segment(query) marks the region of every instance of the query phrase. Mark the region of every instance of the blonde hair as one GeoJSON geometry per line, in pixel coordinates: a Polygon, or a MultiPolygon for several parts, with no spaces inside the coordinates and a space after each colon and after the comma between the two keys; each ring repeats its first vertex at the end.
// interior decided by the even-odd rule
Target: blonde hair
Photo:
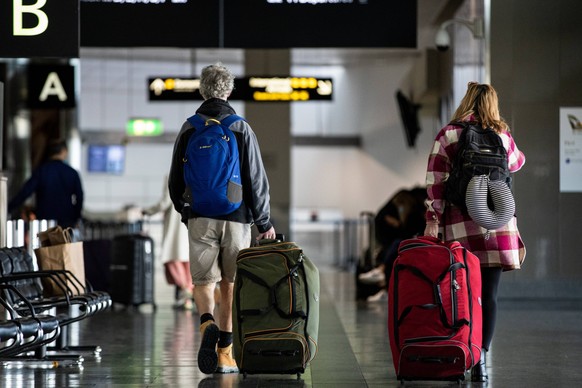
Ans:
{"type": "Polygon", "coordinates": [[[215,64],[207,66],[202,70],[199,89],[203,99],[218,98],[226,100],[234,88],[234,76],[227,67],[226,67],[219,62],[215,64]]]}
{"type": "Polygon", "coordinates": [[[451,122],[462,121],[471,115],[484,127],[489,127],[498,133],[502,132],[509,131],[508,125],[500,115],[498,104],[498,97],[496,91],[491,85],[485,84],[480,84],[476,82],[469,82],[467,91],[459,106],[452,117],[451,122]]]}

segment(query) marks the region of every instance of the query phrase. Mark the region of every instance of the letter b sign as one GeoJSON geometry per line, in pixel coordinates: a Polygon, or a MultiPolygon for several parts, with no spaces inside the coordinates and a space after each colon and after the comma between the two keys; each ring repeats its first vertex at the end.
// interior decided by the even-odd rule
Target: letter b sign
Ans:
{"type": "Polygon", "coordinates": [[[48,16],[42,9],[46,4],[47,0],[37,0],[36,4],[24,5],[22,0],[13,0],[14,13],[13,26],[14,36],[30,36],[39,35],[43,33],[47,30],[49,22],[48,16]],[[33,27],[24,27],[23,22],[23,16],[25,13],[33,15],[37,18],[38,23],[33,27]]]}
{"type": "Polygon", "coordinates": [[[79,0],[0,0],[0,15],[4,15],[0,24],[0,57],[15,57],[26,58],[49,57],[61,57],[70,58],[79,56],[79,0]]]}

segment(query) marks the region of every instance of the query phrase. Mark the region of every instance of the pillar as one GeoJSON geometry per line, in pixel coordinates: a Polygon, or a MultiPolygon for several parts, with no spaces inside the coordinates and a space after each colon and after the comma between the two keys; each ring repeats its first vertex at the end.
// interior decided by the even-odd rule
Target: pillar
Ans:
{"type": "MultiPolygon", "coordinates": [[[[290,102],[246,102],[245,107],[245,117],[257,135],[270,185],[271,205],[271,218],[277,232],[285,234],[288,240],[292,239],[290,229],[290,206],[291,186],[290,163],[291,152],[290,115],[290,102]]],[[[268,50],[250,49],[245,51],[245,71],[247,76],[255,75],[260,76],[285,76],[290,75],[290,50],[286,49],[268,50]]]]}

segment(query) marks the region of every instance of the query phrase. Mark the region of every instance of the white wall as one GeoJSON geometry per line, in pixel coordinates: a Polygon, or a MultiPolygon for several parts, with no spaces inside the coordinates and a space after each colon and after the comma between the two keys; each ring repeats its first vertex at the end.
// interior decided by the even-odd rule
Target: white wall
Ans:
{"type": "MultiPolygon", "coordinates": [[[[334,100],[330,102],[297,103],[292,106],[292,134],[297,135],[361,135],[363,144],[362,148],[350,147],[312,147],[308,146],[294,147],[292,151],[292,206],[296,208],[320,209],[330,207],[340,209],[345,218],[356,218],[362,210],[376,211],[398,190],[424,184],[426,165],[429,150],[435,135],[436,119],[422,119],[422,131],[417,140],[416,149],[407,148],[404,132],[401,123],[394,94],[404,81],[418,56],[413,53],[374,61],[356,61],[345,66],[311,67],[293,67],[293,76],[311,75],[334,78],[334,100]]],[[[427,107],[421,114],[430,114],[433,108],[427,107]]]]}
{"type": "MultiPolygon", "coordinates": [[[[386,55],[378,59],[356,59],[344,65],[316,66],[293,66],[292,72],[294,76],[310,75],[332,77],[334,81],[334,100],[330,102],[310,102],[292,104],[292,135],[362,135],[363,147],[321,147],[297,146],[292,149],[292,208],[333,209],[349,218],[357,217],[361,210],[377,210],[400,188],[423,184],[427,157],[436,130],[431,107],[421,110],[423,127],[415,149],[407,148],[395,100],[395,92],[404,81],[418,53],[386,55]]],[[[131,50],[111,50],[95,52],[84,50],[81,57],[80,130],[82,135],[88,131],[115,131],[124,132],[127,119],[134,116],[157,117],[162,120],[168,133],[177,131],[186,117],[194,113],[199,102],[148,103],[147,98],[147,78],[156,75],[198,75],[204,63],[192,65],[190,54],[181,55],[177,50],[163,50],[148,60],[138,60],[131,50]]],[[[128,142],[125,173],[120,176],[87,173],[85,159],[81,170],[87,199],[85,208],[89,211],[116,211],[126,205],[148,206],[160,199],[163,175],[167,174],[173,143],[136,143],[128,142]]],[[[226,62],[236,75],[242,75],[243,66],[226,62]]],[[[237,112],[244,115],[244,103],[232,102],[237,112]]],[[[86,156],[87,144],[83,144],[83,152],[86,156]]]]}
{"type": "MultiPolygon", "coordinates": [[[[169,170],[173,144],[149,144],[131,143],[126,146],[125,172],[121,175],[115,175],[100,173],[93,173],[87,172],[87,158],[83,158],[81,175],[83,182],[85,197],[85,211],[90,212],[110,212],[120,210],[125,206],[134,205],[143,207],[157,203],[162,196],[163,179],[169,170]]],[[[87,156],[87,146],[86,143],[83,147],[83,154],[87,156]]]]}
{"type": "MultiPolygon", "coordinates": [[[[79,126],[82,131],[115,131],[124,132],[127,119],[133,117],[155,117],[161,119],[165,126],[167,132],[177,132],[185,119],[194,113],[200,103],[196,101],[176,102],[163,102],[149,103],[148,98],[148,78],[156,76],[180,76],[187,77],[200,74],[201,68],[209,63],[197,63],[193,58],[192,51],[183,49],[83,49],[81,53],[80,66],[80,85],[79,126]]],[[[242,75],[243,68],[241,64],[227,63],[235,75],[242,75]]],[[[221,61],[220,54],[213,61],[221,61]]],[[[236,103],[234,109],[239,109],[236,103]]]]}

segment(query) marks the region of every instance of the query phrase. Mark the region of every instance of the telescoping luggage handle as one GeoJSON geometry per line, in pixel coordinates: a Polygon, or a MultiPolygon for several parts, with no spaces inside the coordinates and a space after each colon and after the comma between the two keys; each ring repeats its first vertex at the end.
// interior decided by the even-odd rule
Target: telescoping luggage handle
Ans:
{"type": "Polygon", "coordinates": [[[285,240],[285,235],[283,234],[276,234],[276,235],[275,239],[267,239],[255,240],[255,246],[259,246],[271,244],[276,243],[284,242],[285,240]]]}

